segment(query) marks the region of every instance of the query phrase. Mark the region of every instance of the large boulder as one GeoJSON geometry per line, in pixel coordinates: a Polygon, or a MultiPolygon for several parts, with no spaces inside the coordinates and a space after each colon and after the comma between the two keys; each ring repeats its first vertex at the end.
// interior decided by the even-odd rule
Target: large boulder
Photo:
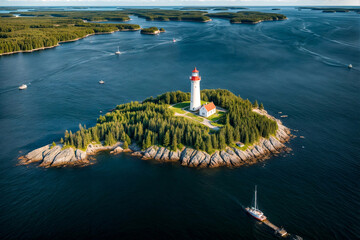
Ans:
{"type": "Polygon", "coordinates": [[[60,153],[62,146],[58,145],[56,146],[54,146],[44,157],[42,163],[38,166],[45,167],[51,165],[51,164],[54,160],[56,156],[60,153]]]}
{"type": "Polygon", "coordinates": [[[210,168],[222,166],[226,165],[226,164],[223,159],[220,155],[218,151],[217,151],[213,154],[212,155],[210,159],[209,165],[208,165],[210,168]]]}
{"type": "Polygon", "coordinates": [[[75,159],[78,160],[85,160],[87,155],[86,152],[83,151],[79,149],[76,149],[75,152],[75,159]]]}
{"type": "Polygon", "coordinates": [[[178,161],[180,160],[180,156],[181,152],[178,150],[176,151],[171,151],[169,155],[169,161],[178,161]]]}
{"type": "Polygon", "coordinates": [[[164,150],[162,155],[160,159],[163,161],[168,161],[169,159],[170,150],[166,148],[164,149],[166,150],[164,150]]]}
{"type": "Polygon", "coordinates": [[[151,146],[150,148],[149,146],[149,148],[145,150],[143,157],[145,159],[151,159],[155,158],[155,156],[157,152],[157,151],[156,147],[151,146]]]}
{"type": "Polygon", "coordinates": [[[43,154],[45,151],[50,149],[50,145],[46,145],[42,147],[34,150],[28,153],[25,157],[26,158],[28,163],[33,162],[35,162],[43,160],[44,155],[43,154]]]}
{"type": "Polygon", "coordinates": [[[243,151],[240,150],[236,148],[233,148],[234,151],[237,155],[242,161],[246,162],[246,160],[247,160],[249,156],[243,151]]]}
{"type": "Polygon", "coordinates": [[[191,159],[193,155],[196,151],[196,150],[189,148],[185,148],[185,149],[181,154],[180,158],[181,162],[182,165],[187,166],[190,164],[191,159]]]}
{"type": "Polygon", "coordinates": [[[230,158],[230,161],[233,166],[239,166],[243,164],[243,162],[242,161],[232,149],[229,149],[225,152],[227,153],[229,158],[230,158]]]}
{"type": "Polygon", "coordinates": [[[196,151],[191,158],[188,164],[188,166],[193,167],[198,167],[202,165],[203,161],[204,161],[206,156],[205,156],[204,152],[200,151],[196,151]]]}
{"type": "Polygon", "coordinates": [[[73,149],[74,148],[67,148],[64,150],[60,151],[60,153],[56,155],[51,165],[52,167],[64,165],[68,164],[75,159],[75,153],[73,149]]]}
{"type": "Polygon", "coordinates": [[[285,147],[282,143],[275,138],[271,136],[269,140],[270,140],[270,142],[274,147],[275,149],[279,150],[285,147]]]}
{"type": "Polygon", "coordinates": [[[157,152],[154,158],[156,160],[160,160],[161,156],[162,156],[165,149],[164,147],[160,147],[157,152]]]}
{"type": "Polygon", "coordinates": [[[122,147],[118,146],[114,148],[115,149],[110,152],[112,154],[118,154],[122,152],[123,152],[124,149],[122,147]]]}

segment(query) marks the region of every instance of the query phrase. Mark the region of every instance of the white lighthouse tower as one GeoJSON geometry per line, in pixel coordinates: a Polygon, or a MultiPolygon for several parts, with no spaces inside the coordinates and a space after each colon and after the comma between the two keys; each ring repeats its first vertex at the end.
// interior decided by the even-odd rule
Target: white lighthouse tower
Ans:
{"type": "Polygon", "coordinates": [[[190,77],[191,83],[191,96],[190,109],[191,111],[195,111],[199,109],[201,107],[200,90],[200,85],[201,77],[199,76],[199,72],[195,67],[193,71],[192,72],[192,76],[190,77]]]}

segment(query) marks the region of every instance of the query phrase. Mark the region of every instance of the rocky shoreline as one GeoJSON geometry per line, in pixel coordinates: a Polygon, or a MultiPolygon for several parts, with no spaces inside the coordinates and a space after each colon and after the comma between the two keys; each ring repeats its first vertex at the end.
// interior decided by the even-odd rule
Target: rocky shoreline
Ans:
{"type": "Polygon", "coordinates": [[[59,41],[58,44],[52,46],[37,48],[29,50],[23,50],[10,52],[4,53],[0,53],[0,56],[5,55],[9,55],[19,53],[27,53],[41,50],[50,49],[55,47],[60,46],[60,43],[64,43],[77,41],[93,35],[111,34],[115,32],[124,31],[137,31],[141,29],[139,28],[140,29],[135,29],[131,30],[127,29],[121,30],[115,30],[110,32],[94,33],[85,35],[85,36],[74,39],[63,41],[59,41]]]}
{"type": "Polygon", "coordinates": [[[283,144],[289,141],[292,136],[289,128],[285,127],[280,120],[273,117],[264,110],[254,109],[258,113],[264,115],[276,121],[278,125],[278,129],[275,136],[272,136],[268,139],[262,138],[255,144],[249,147],[245,150],[241,150],[236,147],[228,147],[224,150],[216,151],[211,155],[205,152],[185,147],[182,150],[172,151],[164,147],[152,146],[142,151],[139,147],[134,144],[127,149],[122,149],[122,143],[118,142],[112,146],[104,146],[101,144],[89,144],[86,151],[69,147],[63,149],[63,145],[59,144],[55,146],[49,144],[34,150],[19,158],[19,164],[24,165],[32,163],[39,163],[40,167],[82,166],[91,164],[89,158],[100,151],[110,151],[111,154],[117,154],[123,152],[131,152],[131,155],[136,156],[144,160],[152,159],[157,161],[166,162],[178,162],[184,166],[202,168],[211,168],[224,166],[231,167],[236,167],[244,165],[251,165],[269,158],[274,155],[278,155],[282,152],[291,150],[283,144]]]}

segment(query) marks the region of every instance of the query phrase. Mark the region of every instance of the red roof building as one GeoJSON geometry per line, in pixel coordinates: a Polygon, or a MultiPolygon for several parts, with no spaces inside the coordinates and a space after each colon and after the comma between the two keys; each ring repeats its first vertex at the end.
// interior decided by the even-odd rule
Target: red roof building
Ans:
{"type": "Polygon", "coordinates": [[[216,113],[216,107],[214,103],[213,102],[209,102],[211,103],[205,104],[200,108],[199,114],[202,116],[207,117],[208,117],[215,113],[216,113]]]}

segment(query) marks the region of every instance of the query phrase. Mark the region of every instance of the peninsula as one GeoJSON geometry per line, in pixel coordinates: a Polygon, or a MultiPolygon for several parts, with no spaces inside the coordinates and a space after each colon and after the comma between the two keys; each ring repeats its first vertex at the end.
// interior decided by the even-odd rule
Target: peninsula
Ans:
{"type": "Polygon", "coordinates": [[[200,91],[200,80],[199,72],[195,67],[190,78],[191,84],[191,94],[179,91],[165,93],[154,98],[150,97],[141,102],[133,102],[119,105],[113,110],[98,118],[96,126],[87,129],[80,125],[78,132],[66,131],[64,137],[57,143],[50,144],[37,149],[20,158],[20,164],[39,162],[41,167],[52,167],[89,164],[89,156],[93,155],[100,151],[108,150],[115,154],[126,151],[143,159],[154,159],[160,161],[179,161],[183,166],[196,167],[211,167],[226,166],[231,167],[254,164],[288,149],[284,144],[291,138],[290,130],[281,123],[281,121],[269,115],[263,108],[263,104],[253,103],[222,89],[200,91]]]}

